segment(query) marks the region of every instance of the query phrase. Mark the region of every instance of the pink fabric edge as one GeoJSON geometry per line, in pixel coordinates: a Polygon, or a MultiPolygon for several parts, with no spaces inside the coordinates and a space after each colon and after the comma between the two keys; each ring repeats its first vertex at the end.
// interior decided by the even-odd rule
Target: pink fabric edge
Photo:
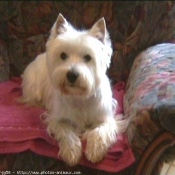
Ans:
{"type": "MultiPolygon", "coordinates": [[[[51,145],[47,142],[45,140],[39,139],[32,139],[34,140],[30,140],[19,142],[4,142],[0,143],[0,152],[1,154],[18,153],[28,150],[34,151],[33,152],[43,156],[51,157],[55,158],[59,160],[63,160],[58,155],[59,148],[56,146],[51,145]],[[13,148],[13,149],[10,148],[14,147],[13,148]],[[47,153],[46,151],[47,148],[47,153]]],[[[117,172],[131,165],[135,160],[134,156],[132,156],[132,151],[129,149],[128,149],[124,151],[122,157],[115,161],[116,160],[111,159],[107,156],[100,162],[94,164],[88,161],[87,160],[83,154],[81,162],[78,164],[92,168],[109,172],[117,172]],[[128,158],[129,155],[129,160],[128,158]]]]}

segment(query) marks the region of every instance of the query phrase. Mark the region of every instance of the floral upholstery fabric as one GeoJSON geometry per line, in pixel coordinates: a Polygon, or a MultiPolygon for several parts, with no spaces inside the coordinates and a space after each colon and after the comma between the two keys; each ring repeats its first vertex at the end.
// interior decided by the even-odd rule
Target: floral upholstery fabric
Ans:
{"type": "Polygon", "coordinates": [[[142,1],[137,1],[134,11],[132,15],[126,32],[123,38],[122,43],[119,44],[121,50],[119,51],[118,56],[123,62],[124,66],[122,68],[121,79],[123,80],[127,80],[131,67],[136,56],[140,51],[142,51],[147,48],[156,44],[166,42],[174,42],[175,27],[175,19],[173,15],[175,8],[175,2],[171,1],[148,1],[140,2],[142,1]]]}

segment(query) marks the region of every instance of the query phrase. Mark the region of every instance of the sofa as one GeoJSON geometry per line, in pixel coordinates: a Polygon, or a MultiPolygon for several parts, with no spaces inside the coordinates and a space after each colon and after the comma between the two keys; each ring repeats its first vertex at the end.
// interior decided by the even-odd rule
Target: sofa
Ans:
{"type": "Polygon", "coordinates": [[[112,41],[113,49],[113,54],[110,68],[107,73],[111,81],[112,86],[121,81],[125,86],[124,91],[122,111],[129,124],[126,133],[127,138],[135,158],[135,162],[131,165],[120,171],[111,173],[106,171],[95,169],[80,165],[73,167],[68,167],[65,163],[60,160],[42,155],[39,155],[29,150],[17,153],[6,153],[0,155],[0,171],[35,170],[58,171],[68,171],[81,172],[81,174],[90,174],[143,175],[159,174],[161,170],[163,163],[174,160],[175,156],[175,89],[175,79],[174,75],[175,65],[175,44],[173,44],[175,40],[175,1],[91,1],[93,2],[86,1],[0,1],[0,8],[0,83],[8,81],[12,77],[19,77],[29,63],[39,54],[45,51],[45,44],[49,35],[50,29],[60,12],[77,28],[90,28],[95,21],[102,17],[105,18],[107,27],[112,41]]]}

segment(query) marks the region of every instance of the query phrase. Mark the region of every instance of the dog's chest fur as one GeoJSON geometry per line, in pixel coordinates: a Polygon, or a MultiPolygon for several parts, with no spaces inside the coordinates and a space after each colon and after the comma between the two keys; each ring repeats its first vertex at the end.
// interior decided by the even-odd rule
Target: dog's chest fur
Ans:
{"type": "Polygon", "coordinates": [[[59,102],[59,107],[57,108],[59,112],[59,119],[66,121],[68,121],[80,129],[83,130],[87,127],[94,127],[91,125],[95,123],[97,124],[101,122],[102,122],[103,118],[102,109],[101,111],[102,106],[101,101],[101,97],[99,93],[97,94],[99,95],[92,95],[91,97],[87,98],[69,98],[61,96],[58,96],[59,102]]]}

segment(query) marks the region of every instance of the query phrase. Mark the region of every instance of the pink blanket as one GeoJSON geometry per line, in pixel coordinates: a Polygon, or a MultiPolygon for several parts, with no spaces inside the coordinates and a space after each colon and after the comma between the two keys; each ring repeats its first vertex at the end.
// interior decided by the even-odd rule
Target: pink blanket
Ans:
{"type": "MultiPolygon", "coordinates": [[[[40,115],[46,110],[43,108],[38,108],[25,105],[17,103],[16,98],[22,95],[21,86],[21,78],[17,77],[13,77],[8,81],[0,83],[0,153],[4,154],[7,153],[16,153],[24,151],[29,149],[36,153],[41,155],[48,156],[56,158],[61,159],[58,155],[59,148],[56,142],[50,138],[46,132],[46,127],[41,120],[40,115]]],[[[129,146],[126,138],[124,134],[118,136],[116,144],[115,144],[109,149],[108,153],[104,159],[98,163],[94,164],[86,160],[84,154],[80,163],[81,164],[93,168],[99,169],[111,172],[116,172],[121,170],[127,167],[133,163],[135,159],[129,146]]],[[[122,106],[124,90],[124,83],[120,82],[114,86],[113,91],[114,97],[118,100],[119,106],[116,112],[121,113],[123,108],[122,106]]]]}

